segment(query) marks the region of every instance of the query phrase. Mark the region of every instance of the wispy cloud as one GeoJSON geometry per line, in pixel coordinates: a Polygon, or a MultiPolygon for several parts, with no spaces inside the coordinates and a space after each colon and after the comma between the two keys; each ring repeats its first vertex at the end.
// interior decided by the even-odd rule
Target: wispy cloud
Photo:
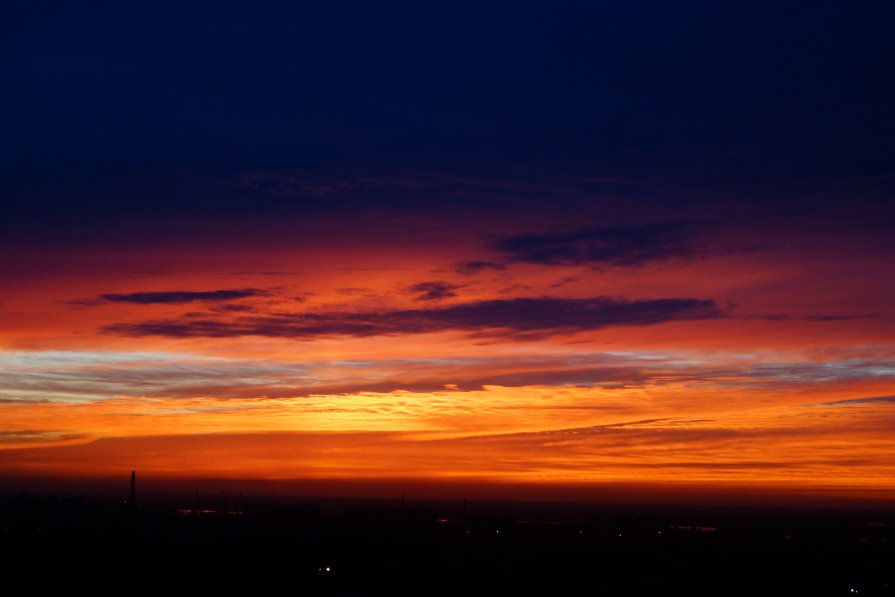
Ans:
{"type": "Polygon", "coordinates": [[[813,406],[841,406],[865,404],[881,404],[890,403],[895,404],[895,396],[874,396],[831,401],[814,404],[813,406]]]}
{"type": "Polygon", "coordinates": [[[506,265],[502,263],[491,261],[478,260],[476,261],[469,261],[458,263],[454,266],[454,271],[461,275],[473,275],[488,270],[501,271],[506,269],[506,265]]]}
{"type": "Polygon", "coordinates": [[[461,286],[452,284],[442,281],[430,281],[414,284],[409,289],[410,291],[417,294],[416,300],[421,301],[437,301],[457,296],[456,292],[461,286]]]}
{"type": "Polygon", "coordinates": [[[173,291],[151,292],[140,292],[121,294],[113,293],[100,295],[97,299],[107,302],[143,304],[174,304],[198,302],[221,302],[268,295],[269,291],[253,288],[246,288],[242,289],[231,289],[207,291],[173,291]]]}
{"type": "Polygon", "coordinates": [[[494,247],[510,261],[556,266],[598,264],[625,266],[641,265],[649,262],[676,257],[689,256],[694,250],[694,240],[691,228],[685,225],[676,223],[665,223],[638,226],[593,228],[579,231],[517,236],[501,239],[494,247]]]}
{"type": "Polygon", "coordinates": [[[22,430],[0,430],[0,450],[6,445],[11,445],[11,447],[18,447],[49,444],[54,445],[61,443],[69,443],[73,441],[87,439],[91,436],[86,436],[74,433],[62,433],[53,431],[41,430],[24,429],[22,430]]]}
{"type": "Polygon", "coordinates": [[[372,312],[354,312],[334,311],[236,318],[232,320],[210,319],[172,319],[130,323],[117,323],[102,328],[107,333],[129,336],[206,337],[268,336],[307,339],[338,336],[365,337],[455,331],[484,336],[499,334],[547,335],[594,330],[615,326],[641,326],[673,321],[723,318],[728,314],[713,301],[691,298],[676,298],[633,300],[605,297],[568,299],[547,297],[543,298],[520,298],[462,303],[443,308],[391,310],[372,312]]]}

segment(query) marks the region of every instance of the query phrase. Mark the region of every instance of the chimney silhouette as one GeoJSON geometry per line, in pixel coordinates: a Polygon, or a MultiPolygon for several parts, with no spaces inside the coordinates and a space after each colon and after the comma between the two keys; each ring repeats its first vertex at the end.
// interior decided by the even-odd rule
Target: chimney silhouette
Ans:
{"type": "Polygon", "coordinates": [[[130,485],[129,502],[129,506],[132,511],[135,507],[136,485],[136,475],[134,470],[131,473],[130,485]]]}

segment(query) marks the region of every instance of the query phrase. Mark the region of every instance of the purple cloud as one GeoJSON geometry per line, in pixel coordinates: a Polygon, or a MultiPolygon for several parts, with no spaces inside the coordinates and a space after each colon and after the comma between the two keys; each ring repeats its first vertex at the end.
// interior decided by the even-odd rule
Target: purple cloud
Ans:
{"type": "Polygon", "coordinates": [[[475,335],[494,336],[501,334],[550,335],[601,329],[606,327],[651,325],[671,321],[721,318],[727,315],[714,301],[689,298],[673,298],[631,301],[624,299],[604,297],[570,299],[545,297],[479,301],[459,304],[443,308],[387,310],[376,312],[333,311],[244,317],[229,320],[209,319],[171,319],[109,325],[103,328],[104,332],[130,336],[204,337],[270,336],[307,339],[338,336],[359,337],[388,336],[446,331],[459,331],[475,335]]]}

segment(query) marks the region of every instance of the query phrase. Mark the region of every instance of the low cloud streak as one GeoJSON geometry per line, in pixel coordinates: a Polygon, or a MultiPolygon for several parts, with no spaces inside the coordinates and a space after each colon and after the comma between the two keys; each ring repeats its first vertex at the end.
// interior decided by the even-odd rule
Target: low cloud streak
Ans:
{"type": "Polygon", "coordinates": [[[207,291],[173,291],[151,292],[140,292],[121,294],[112,293],[99,295],[98,301],[118,303],[149,304],[177,304],[197,302],[222,302],[260,296],[266,296],[268,292],[260,289],[250,288],[243,289],[230,289],[207,291]]]}
{"type": "Polygon", "coordinates": [[[596,228],[571,232],[518,236],[502,239],[494,247],[510,261],[555,266],[599,264],[619,266],[634,266],[674,257],[690,256],[694,249],[691,231],[683,224],[665,223],[637,226],[596,228]]]}
{"type": "Polygon", "coordinates": [[[633,301],[607,297],[569,299],[549,298],[520,298],[463,303],[444,308],[391,310],[375,312],[338,312],[302,313],[238,318],[231,320],[207,319],[170,319],[131,323],[117,323],[101,328],[106,333],[131,336],[202,337],[223,337],[258,336],[309,339],[325,337],[367,337],[457,331],[474,335],[489,336],[495,333],[545,336],[594,330],[615,326],[641,326],[673,321],[723,318],[727,313],[713,301],[691,298],[670,298],[633,301]]]}

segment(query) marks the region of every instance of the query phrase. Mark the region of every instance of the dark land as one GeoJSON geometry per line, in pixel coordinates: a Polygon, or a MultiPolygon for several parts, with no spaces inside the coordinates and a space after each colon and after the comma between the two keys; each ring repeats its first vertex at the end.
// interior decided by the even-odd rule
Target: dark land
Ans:
{"type": "Polygon", "coordinates": [[[888,510],[648,506],[468,501],[449,501],[250,498],[241,495],[157,496],[134,503],[119,499],[23,494],[0,496],[0,549],[4,594],[195,595],[745,595],[895,595],[895,512],[888,510]]]}

